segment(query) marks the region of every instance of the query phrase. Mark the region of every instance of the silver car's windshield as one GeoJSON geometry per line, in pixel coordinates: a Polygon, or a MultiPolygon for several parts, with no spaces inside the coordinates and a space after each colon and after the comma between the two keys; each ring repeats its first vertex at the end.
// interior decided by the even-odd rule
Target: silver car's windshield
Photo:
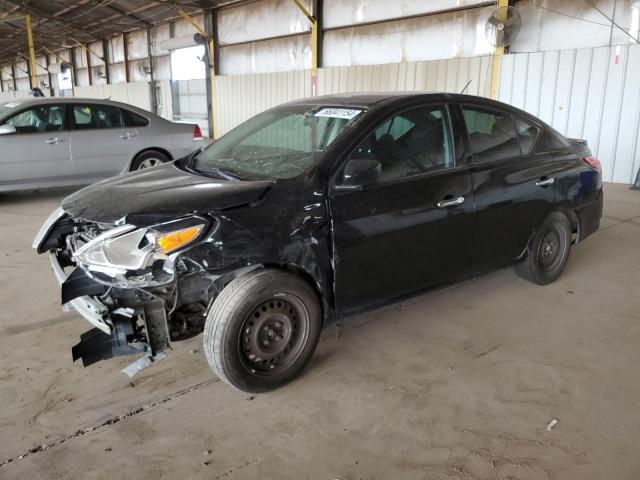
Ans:
{"type": "Polygon", "coordinates": [[[277,108],[258,115],[236,128],[202,151],[196,156],[193,167],[196,171],[244,179],[277,178],[292,178],[302,173],[310,167],[319,154],[325,150],[351,125],[362,115],[364,109],[356,108],[297,105],[277,108]]]}
{"type": "Polygon", "coordinates": [[[17,104],[12,102],[3,102],[5,103],[0,103],[0,117],[2,117],[7,113],[11,111],[17,107],[17,104]]]}

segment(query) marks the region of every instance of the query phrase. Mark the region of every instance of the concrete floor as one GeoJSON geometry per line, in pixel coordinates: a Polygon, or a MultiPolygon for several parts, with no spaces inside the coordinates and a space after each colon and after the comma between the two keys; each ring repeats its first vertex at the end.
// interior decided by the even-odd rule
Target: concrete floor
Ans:
{"type": "Polygon", "coordinates": [[[202,354],[200,337],[178,344],[167,360],[142,372],[133,381],[118,371],[132,360],[121,358],[87,368],[71,363],[70,348],[88,325],[76,315],[61,312],[58,288],[45,257],[37,257],[29,248],[35,232],[66,191],[0,195],[0,248],[2,276],[0,326],[0,479],[206,478],[211,479],[430,479],[449,478],[528,479],[640,479],[640,247],[640,193],[619,185],[608,185],[602,230],[574,249],[564,277],[549,287],[537,287],[519,280],[510,268],[348,320],[339,337],[327,331],[306,373],[291,385],[272,393],[249,397],[222,384],[213,377],[202,354]],[[554,418],[559,421],[550,431],[546,427],[554,418]]]}

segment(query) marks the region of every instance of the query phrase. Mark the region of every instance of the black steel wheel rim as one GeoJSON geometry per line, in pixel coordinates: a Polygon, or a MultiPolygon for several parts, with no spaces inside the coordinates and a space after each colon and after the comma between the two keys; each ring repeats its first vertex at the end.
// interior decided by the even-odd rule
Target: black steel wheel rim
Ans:
{"type": "Polygon", "coordinates": [[[309,334],[310,317],[307,309],[302,301],[294,295],[288,294],[279,294],[257,304],[251,311],[243,323],[239,338],[239,354],[245,368],[253,374],[259,376],[276,376],[292,365],[301,355],[307,342],[309,334]]]}
{"type": "Polygon", "coordinates": [[[567,246],[566,236],[561,225],[551,225],[545,229],[541,237],[538,247],[537,255],[538,265],[541,270],[545,272],[552,273],[559,268],[563,260],[567,246]]]}

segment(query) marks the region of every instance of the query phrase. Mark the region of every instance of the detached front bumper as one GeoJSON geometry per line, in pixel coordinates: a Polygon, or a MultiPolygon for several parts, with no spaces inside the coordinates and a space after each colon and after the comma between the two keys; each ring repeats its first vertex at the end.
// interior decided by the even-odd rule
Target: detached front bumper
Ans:
{"type": "MultiPolygon", "coordinates": [[[[109,315],[109,311],[107,307],[97,300],[89,296],[82,296],[71,300],[63,305],[66,312],[73,308],[84,318],[95,327],[107,334],[111,335],[113,331],[112,323],[109,315]]],[[[55,276],[61,286],[66,281],[68,277],[65,273],[58,259],[56,252],[51,251],[50,256],[51,265],[55,276]]]]}

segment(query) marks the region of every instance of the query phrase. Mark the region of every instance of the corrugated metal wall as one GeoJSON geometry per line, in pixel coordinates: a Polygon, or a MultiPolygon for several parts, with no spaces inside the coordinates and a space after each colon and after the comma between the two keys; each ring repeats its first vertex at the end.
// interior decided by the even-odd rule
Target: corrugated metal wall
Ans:
{"type": "Polygon", "coordinates": [[[417,62],[408,62],[392,64],[325,68],[319,70],[318,79],[318,88],[319,94],[328,94],[348,92],[385,91],[433,91],[460,92],[470,80],[471,82],[466,92],[473,95],[490,96],[491,57],[474,57],[472,58],[459,58],[448,60],[417,62]]]}
{"type": "Polygon", "coordinates": [[[622,47],[609,47],[510,55],[503,57],[499,94],[499,100],[525,110],[542,119],[567,136],[587,139],[593,152],[602,161],[604,181],[632,183],[640,166],[640,78],[640,45],[622,47]]]}
{"type": "Polygon", "coordinates": [[[76,87],[75,92],[75,97],[82,98],[109,99],[129,104],[147,110],[151,110],[151,104],[149,87],[149,83],[145,82],[133,82],[111,85],[96,85],[92,86],[76,87]]]}
{"type": "Polygon", "coordinates": [[[247,75],[218,76],[216,84],[217,96],[217,116],[219,133],[223,134],[252,116],[279,104],[311,95],[311,79],[309,70],[296,70],[294,71],[247,75]]]}
{"type": "MultiPolygon", "coordinates": [[[[476,57],[426,62],[408,62],[396,64],[322,68],[318,73],[318,91],[320,95],[348,92],[383,91],[437,91],[460,92],[471,79],[471,83],[466,91],[470,94],[488,96],[490,91],[491,57],[476,57]]],[[[254,115],[281,103],[310,96],[310,72],[306,70],[276,73],[217,77],[217,109],[220,135],[224,133],[254,115]]]]}

